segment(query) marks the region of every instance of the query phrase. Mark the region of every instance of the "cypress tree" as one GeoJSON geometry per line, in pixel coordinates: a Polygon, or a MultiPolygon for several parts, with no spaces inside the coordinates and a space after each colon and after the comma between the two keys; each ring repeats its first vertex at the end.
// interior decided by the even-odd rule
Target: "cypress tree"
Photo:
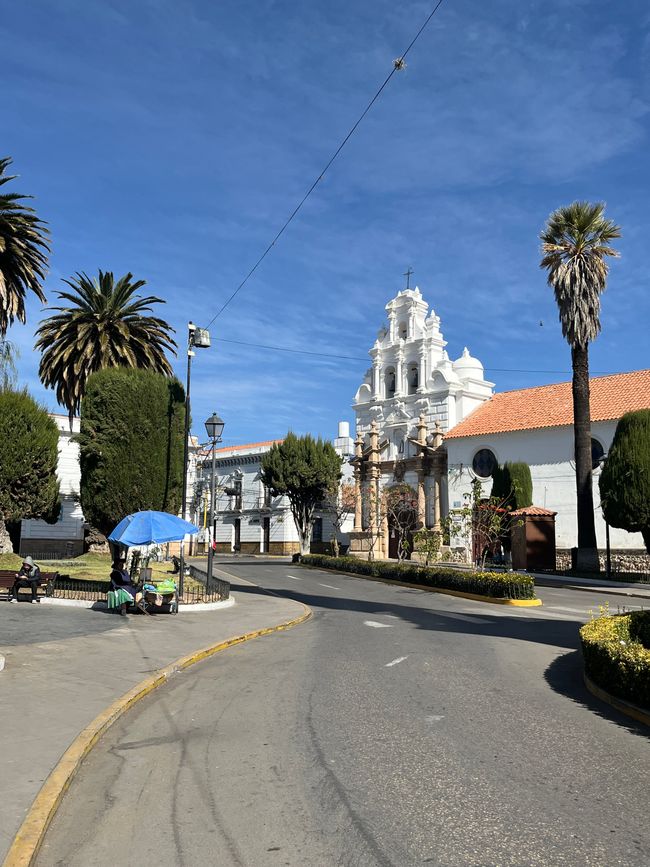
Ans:
{"type": "Polygon", "coordinates": [[[79,436],[81,475],[81,503],[86,518],[106,536],[126,514],[149,509],[177,513],[181,504],[184,424],[184,390],[178,379],[171,379],[162,374],[141,369],[110,368],[91,374],[81,406],[81,431],[79,436]]]}
{"type": "Polygon", "coordinates": [[[532,480],[529,465],[524,462],[506,462],[503,466],[496,469],[493,475],[493,482],[491,497],[497,499],[512,511],[532,505],[532,480]]]}
{"type": "Polygon", "coordinates": [[[611,446],[599,480],[599,485],[604,519],[611,525],[632,532],[641,532],[648,552],[650,553],[650,408],[626,414],[619,420],[611,446]]]}
{"type": "Polygon", "coordinates": [[[60,509],[57,469],[59,432],[56,424],[46,411],[25,391],[4,390],[0,392],[0,525],[5,522],[15,549],[19,540],[21,520],[33,518],[42,519],[52,523],[57,519],[60,509]]]}

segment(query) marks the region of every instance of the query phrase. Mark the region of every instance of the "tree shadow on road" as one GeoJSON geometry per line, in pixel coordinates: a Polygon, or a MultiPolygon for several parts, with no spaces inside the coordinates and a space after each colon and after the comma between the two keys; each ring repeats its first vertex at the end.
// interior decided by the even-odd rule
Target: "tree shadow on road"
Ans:
{"type": "Polygon", "coordinates": [[[621,713],[611,706],[592,695],[584,684],[582,655],[579,649],[557,657],[549,666],[544,673],[545,680],[554,691],[568,698],[577,704],[589,709],[593,713],[634,733],[650,740],[650,731],[647,726],[621,713]]]}
{"type": "MultiPolygon", "coordinates": [[[[589,693],[582,679],[582,657],[579,648],[579,628],[583,623],[580,619],[566,620],[527,616],[524,609],[499,608],[499,614],[492,613],[490,604],[477,602],[477,612],[457,611],[434,607],[438,601],[453,602],[453,597],[391,585],[396,594],[405,600],[387,603],[344,596],[328,596],[289,589],[268,591],[263,586],[249,585],[232,585],[236,593],[276,595],[306,604],[315,612],[315,617],[331,611],[352,611],[367,615],[396,617],[418,629],[459,634],[505,638],[569,650],[557,657],[544,672],[544,677],[551,689],[607,720],[646,738],[650,737],[647,727],[622,714],[589,693]]],[[[330,574],[328,580],[335,580],[337,576],[330,574]]],[[[370,586],[377,587],[376,582],[368,582],[370,586]]]]}

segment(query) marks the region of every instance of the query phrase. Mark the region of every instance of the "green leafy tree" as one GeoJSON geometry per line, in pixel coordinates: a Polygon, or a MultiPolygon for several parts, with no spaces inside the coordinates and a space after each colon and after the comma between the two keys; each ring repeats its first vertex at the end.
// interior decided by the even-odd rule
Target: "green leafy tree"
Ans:
{"type": "Polygon", "coordinates": [[[73,291],[57,293],[59,298],[72,306],[52,308],[59,313],[43,321],[37,331],[38,338],[35,347],[43,353],[39,368],[39,375],[44,386],[55,389],[58,402],[68,409],[71,417],[78,412],[89,376],[99,370],[116,367],[128,367],[145,369],[171,376],[172,370],[165,353],[174,352],[176,345],[171,336],[172,329],[163,319],[142,314],[152,310],[151,305],[165,302],[154,296],[138,297],[135,293],[146,284],[144,280],[133,281],[133,275],[128,273],[116,281],[112,273],[100,271],[93,279],[79,272],[72,280],[63,280],[73,291]]]}
{"type": "Polygon", "coordinates": [[[529,466],[524,462],[506,462],[503,466],[496,469],[493,475],[493,481],[491,493],[492,497],[504,502],[510,510],[515,510],[532,505],[532,497],[533,489],[532,478],[529,466]]]}
{"type": "Polygon", "coordinates": [[[604,518],[610,525],[631,532],[641,532],[646,548],[650,554],[650,408],[626,414],[620,419],[601,474],[599,484],[604,518]]]}
{"type": "Polygon", "coordinates": [[[81,502],[85,517],[106,536],[126,514],[149,509],[177,513],[181,505],[184,421],[184,390],[179,381],[151,371],[126,368],[109,368],[90,375],[82,403],[80,435],[81,502]]]}
{"type": "Polygon", "coordinates": [[[289,431],[283,442],[274,444],[268,452],[263,455],[261,473],[262,483],[270,489],[274,496],[287,495],[299,537],[301,554],[308,554],[315,511],[326,502],[328,495],[341,477],[342,460],[329,442],[314,438],[309,434],[299,437],[289,431]]]}
{"type": "Polygon", "coordinates": [[[613,240],[620,237],[620,227],[604,217],[604,203],[575,202],[552,213],[541,235],[543,257],[539,266],[547,270],[548,283],[554,291],[563,335],[571,347],[573,376],[572,383],[576,477],[579,567],[598,570],[598,556],[595,529],[592,480],[588,347],[600,331],[600,295],[605,290],[608,269],[606,258],[620,255],[610,245],[613,240]]]}
{"type": "MultiPolygon", "coordinates": [[[[43,304],[47,301],[41,287],[47,269],[48,231],[33,209],[24,205],[22,201],[29,197],[16,193],[2,193],[0,195],[0,338],[4,337],[8,328],[16,318],[21,322],[25,323],[25,298],[28,291],[32,291],[43,304]]],[[[7,175],[6,170],[13,160],[0,157],[0,188],[17,177],[7,175]]]]}
{"type": "Polygon", "coordinates": [[[439,559],[442,542],[442,532],[438,530],[423,528],[414,533],[414,551],[424,556],[426,567],[439,559]]]}
{"type": "Polygon", "coordinates": [[[20,534],[20,522],[24,519],[37,518],[52,522],[56,521],[60,508],[57,469],[59,432],[55,423],[44,408],[40,407],[26,391],[17,392],[7,390],[0,392],[0,537],[5,524],[10,535],[13,547],[17,550],[20,534]]]}

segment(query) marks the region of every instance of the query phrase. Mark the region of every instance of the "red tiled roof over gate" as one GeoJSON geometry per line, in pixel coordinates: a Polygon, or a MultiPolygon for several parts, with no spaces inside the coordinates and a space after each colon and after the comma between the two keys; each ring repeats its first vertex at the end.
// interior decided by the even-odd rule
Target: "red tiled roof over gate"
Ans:
{"type": "MultiPolygon", "coordinates": [[[[569,425],[573,424],[571,381],[556,384],[498,393],[485,402],[446,434],[446,439],[569,425]]],[[[650,407],[650,368],[634,372],[591,378],[590,383],[591,421],[616,420],[627,412],[650,407]]]]}

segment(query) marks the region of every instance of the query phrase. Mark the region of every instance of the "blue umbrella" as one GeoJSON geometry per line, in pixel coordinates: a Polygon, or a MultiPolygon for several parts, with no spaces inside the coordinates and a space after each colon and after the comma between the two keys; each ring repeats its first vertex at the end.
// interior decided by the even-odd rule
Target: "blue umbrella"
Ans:
{"type": "Polygon", "coordinates": [[[194,534],[199,532],[199,528],[193,524],[171,514],[157,511],[143,511],[126,516],[114,529],[108,538],[111,542],[127,547],[180,540],[187,534],[194,534]]]}

